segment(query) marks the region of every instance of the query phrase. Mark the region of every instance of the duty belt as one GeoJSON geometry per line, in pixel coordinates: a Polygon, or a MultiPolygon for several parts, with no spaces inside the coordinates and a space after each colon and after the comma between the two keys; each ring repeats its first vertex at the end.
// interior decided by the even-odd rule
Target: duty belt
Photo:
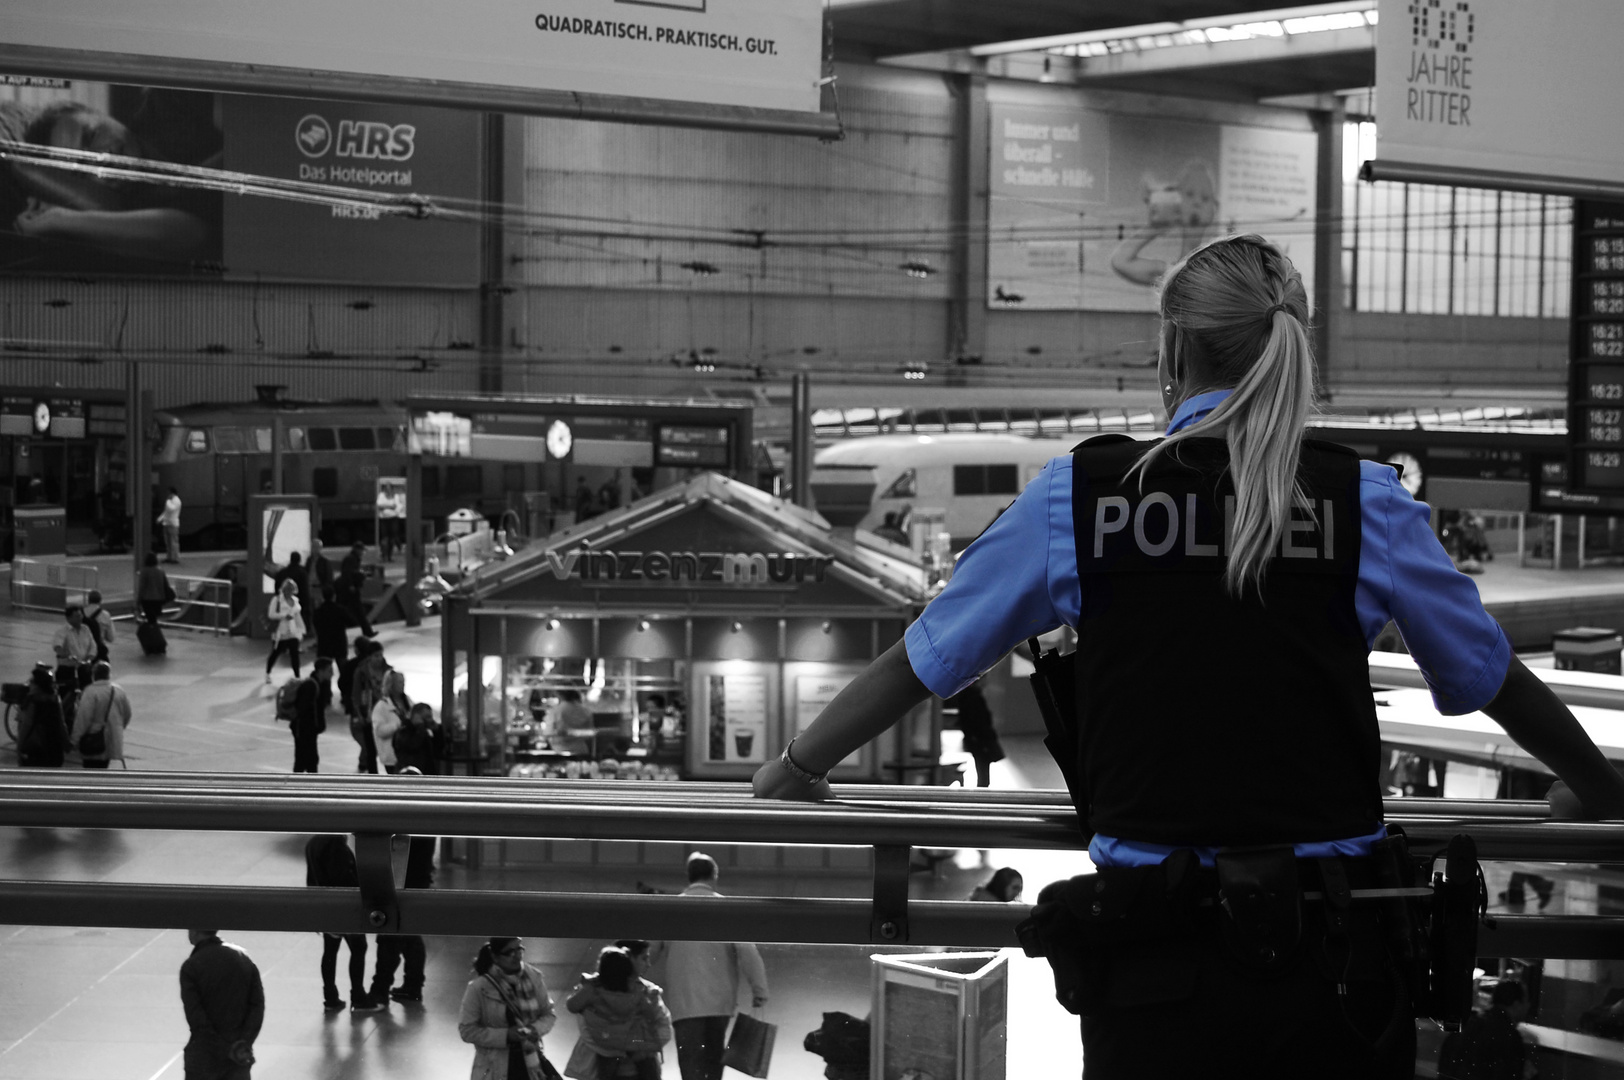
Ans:
{"type": "Polygon", "coordinates": [[[1196,941],[1215,933],[1238,966],[1264,979],[1298,961],[1306,931],[1319,950],[1316,961],[1345,994],[1347,981],[1399,973],[1413,997],[1417,1013],[1453,1027],[1469,1014],[1477,921],[1487,903],[1471,837],[1457,835],[1447,849],[1445,871],[1421,887],[1402,832],[1394,828],[1366,857],[1297,858],[1290,847],[1220,849],[1214,868],[1202,868],[1192,850],[1179,849],[1157,866],[1102,869],[1045,887],[1031,916],[1016,928],[1027,955],[1047,957],[1055,973],[1057,1000],[1070,1011],[1088,1016],[1117,1005],[1176,1000],[1194,986],[1196,941]],[[1366,946],[1361,953],[1352,947],[1355,937],[1366,946]]]}

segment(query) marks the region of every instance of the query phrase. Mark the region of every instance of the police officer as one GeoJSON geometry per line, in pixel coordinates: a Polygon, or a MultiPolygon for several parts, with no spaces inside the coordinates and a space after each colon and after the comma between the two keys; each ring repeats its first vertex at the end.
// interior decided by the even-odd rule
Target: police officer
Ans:
{"type": "MultiPolygon", "coordinates": [[[[1314,393],[1306,295],[1299,275],[1275,245],[1252,235],[1207,243],[1168,270],[1160,292],[1159,379],[1171,421],[1161,441],[1093,440],[1051,463],[961,557],[951,581],[897,644],[839,694],[814,723],[754,777],[758,797],[827,798],[826,771],[927,696],[956,694],[1024,639],[1068,624],[1078,631],[1076,761],[1097,874],[1144,866],[1199,882],[1314,871],[1358,877],[1383,846],[1378,731],[1367,672],[1370,643],[1394,619],[1444,715],[1484,711],[1562,778],[1549,795],[1556,815],[1624,818],[1624,783],[1557,698],[1512,654],[1506,637],[1430,531],[1428,507],[1412,500],[1391,468],[1303,437],[1314,393]],[[1267,866],[1238,848],[1270,850],[1267,866]]],[[[1252,949],[1249,934],[1290,930],[1289,918],[1218,917],[1212,895],[1172,948],[1152,938],[1118,953],[1098,1001],[1081,1013],[1086,1077],[1409,1077],[1415,1057],[1408,989],[1378,932],[1348,933],[1336,950],[1299,947],[1289,933],[1278,948],[1252,949]]]]}

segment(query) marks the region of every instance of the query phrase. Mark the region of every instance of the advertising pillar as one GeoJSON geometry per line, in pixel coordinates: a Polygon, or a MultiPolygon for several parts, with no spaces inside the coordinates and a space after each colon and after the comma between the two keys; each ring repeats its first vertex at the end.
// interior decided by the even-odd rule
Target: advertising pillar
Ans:
{"type": "Polygon", "coordinates": [[[308,565],[312,540],[319,532],[319,507],[315,496],[306,494],[287,495],[255,495],[250,497],[248,520],[247,576],[248,632],[254,639],[265,639],[268,635],[265,620],[270,598],[275,590],[275,575],[290,563],[290,555],[298,553],[302,562],[308,565]]]}

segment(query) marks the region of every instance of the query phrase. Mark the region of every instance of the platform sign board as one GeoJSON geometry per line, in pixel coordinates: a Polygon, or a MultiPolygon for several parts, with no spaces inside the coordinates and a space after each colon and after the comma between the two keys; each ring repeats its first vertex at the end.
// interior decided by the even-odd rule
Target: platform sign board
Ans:
{"type": "Polygon", "coordinates": [[[340,5],[318,0],[122,0],[112,8],[101,0],[6,0],[3,55],[14,46],[57,51],[69,60],[75,55],[172,60],[196,64],[260,68],[313,73],[312,87],[332,83],[321,76],[339,74],[363,85],[374,79],[568,93],[816,113],[823,48],[823,0],[581,0],[476,0],[450,4],[435,0],[352,0],[340,5]]]}
{"type": "Polygon", "coordinates": [[[1381,0],[1377,37],[1377,160],[1463,171],[1624,184],[1624,110],[1619,109],[1619,43],[1624,40],[1624,4],[1610,0],[1381,0]]]}
{"type": "Polygon", "coordinates": [[[1572,450],[1570,473],[1572,491],[1597,495],[1624,494],[1624,204],[1581,201],[1575,203],[1575,231],[1573,249],[1568,426],[1572,450]]]}

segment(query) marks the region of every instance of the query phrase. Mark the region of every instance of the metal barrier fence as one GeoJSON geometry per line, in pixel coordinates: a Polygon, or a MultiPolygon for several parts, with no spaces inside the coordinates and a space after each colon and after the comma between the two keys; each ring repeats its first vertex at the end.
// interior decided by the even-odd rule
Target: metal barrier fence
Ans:
{"type": "Polygon", "coordinates": [[[11,563],[10,601],[12,605],[19,608],[60,612],[70,603],[85,604],[89,592],[98,587],[99,569],[95,566],[17,557],[11,563]]]}
{"type": "MultiPolygon", "coordinates": [[[[908,893],[910,847],[1080,849],[1075,814],[1061,792],[994,792],[839,785],[832,803],[808,804],[753,800],[743,784],[674,784],[497,778],[400,778],[363,776],[136,773],[87,776],[33,771],[0,775],[0,826],[354,834],[360,888],[299,888],[0,880],[0,924],[173,928],[202,924],[236,930],[528,935],[581,938],[630,936],[700,940],[1006,947],[1015,945],[1013,927],[1029,909],[1025,905],[911,900],[908,893]],[[396,892],[391,836],[401,834],[865,847],[873,850],[873,891],[868,898],[689,897],[639,894],[438,889],[396,892]]],[[[1484,859],[1624,864],[1624,824],[1549,821],[1544,803],[1403,798],[1386,802],[1387,821],[1404,827],[1418,856],[1436,854],[1458,831],[1472,834],[1484,859]]],[[[1624,919],[1610,917],[1501,915],[1479,933],[1480,956],[1624,959],[1624,919]]]]}
{"type": "Polygon", "coordinates": [[[177,628],[211,631],[216,634],[225,635],[230,633],[232,620],[231,603],[232,582],[224,579],[171,574],[169,581],[176,594],[176,600],[166,605],[159,625],[177,628]]]}

